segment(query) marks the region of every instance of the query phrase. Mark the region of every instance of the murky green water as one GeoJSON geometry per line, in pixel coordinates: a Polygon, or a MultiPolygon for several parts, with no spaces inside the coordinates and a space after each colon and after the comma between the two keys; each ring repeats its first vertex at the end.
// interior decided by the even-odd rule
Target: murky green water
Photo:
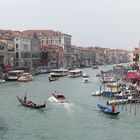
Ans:
{"type": "Polygon", "coordinates": [[[97,107],[97,103],[105,104],[108,98],[98,97],[94,97],[90,95],[93,91],[99,90],[99,79],[95,75],[100,72],[101,69],[109,69],[109,67],[102,66],[99,70],[94,70],[90,68],[81,70],[84,72],[87,72],[90,76],[91,83],[85,84],[82,77],[73,79],[73,78],[64,77],[59,79],[58,81],[48,82],[48,74],[40,75],[35,77],[34,81],[26,83],[8,82],[4,84],[0,84],[0,140],[126,140],[135,140],[140,138],[140,105],[136,105],[136,116],[135,113],[135,105],[127,105],[119,106],[120,115],[117,117],[109,116],[100,112],[97,107]],[[21,105],[18,103],[16,96],[23,97],[25,92],[27,92],[28,98],[32,100],[37,103],[44,103],[46,100],[47,108],[38,110],[28,108],[21,105]],[[61,105],[52,103],[48,99],[51,95],[54,90],[56,90],[63,94],[69,99],[70,103],[61,105]]]}

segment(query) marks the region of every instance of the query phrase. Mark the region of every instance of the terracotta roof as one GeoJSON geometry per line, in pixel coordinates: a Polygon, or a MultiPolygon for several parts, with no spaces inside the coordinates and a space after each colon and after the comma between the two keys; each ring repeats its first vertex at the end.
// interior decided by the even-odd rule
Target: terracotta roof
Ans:
{"type": "Polygon", "coordinates": [[[56,35],[57,36],[62,34],[62,33],[57,31],[51,30],[24,30],[26,31],[22,31],[21,33],[28,36],[33,36],[34,33],[38,34],[42,34],[48,36],[55,36],[56,35]]]}
{"type": "Polygon", "coordinates": [[[54,48],[52,49],[56,48],[57,50],[58,46],[53,44],[52,45],[44,44],[46,45],[41,45],[41,48],[54,48]]]}
{"type": "Polygon", "coordinates": [[[12,36],[6,36],[0,35],[0,39],[5,40],[10,40],[15,38],[12,36]]]}

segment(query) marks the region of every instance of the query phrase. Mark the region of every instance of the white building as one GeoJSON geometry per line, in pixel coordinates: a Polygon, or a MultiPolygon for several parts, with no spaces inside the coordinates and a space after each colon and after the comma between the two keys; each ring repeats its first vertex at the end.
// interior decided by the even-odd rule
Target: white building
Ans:
{"type": "Polygon", "coordinates": [[[73,36],[66,34],[56,31],[50,30],[25,30],[27,31],[23,31],[22,33],[27,35],[29,36],[33,36],[33,35],[35,32],[38,37],[41,45],[56,45],[63,48],[64,58],[63,57],[63,62],[60,62],[62,63],[58,65],[61,66],[70,67],[72,65],[71,50],[71,37],[73,36]]]}
{"type": "Polygon", "coordinates": [[[16,35],[15,38],[15,55],[16,53],[15,58],[15,66],[18,68],[23,68],[29,70],[31,66],[32,62],[31,53],[31,42],[30,38],[27,37],[22,35],[20,33],[16,35]]]}

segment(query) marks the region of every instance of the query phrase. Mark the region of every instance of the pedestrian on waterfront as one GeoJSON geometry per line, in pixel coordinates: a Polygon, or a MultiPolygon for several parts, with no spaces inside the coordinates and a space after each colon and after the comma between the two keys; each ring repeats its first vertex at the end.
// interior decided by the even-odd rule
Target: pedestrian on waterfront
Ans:
{"type": "Polygon", "coordinates": [[[113,103],[111,107],[112,107],[112,112],[114,112],[116,107],[113,103]]]}
{"type": "Polygon", "coordinates": [[[25,91],[24,99],[24,103],[26,103],[27,95],[25,91]]]}

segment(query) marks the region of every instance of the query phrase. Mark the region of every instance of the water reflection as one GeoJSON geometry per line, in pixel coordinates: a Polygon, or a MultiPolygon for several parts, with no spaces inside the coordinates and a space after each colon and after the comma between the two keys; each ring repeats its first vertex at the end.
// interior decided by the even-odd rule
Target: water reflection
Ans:
{"type": "Polygon", "coordinates": [[[4,121],[1,117],[0,119],[0,140],[7,140],[6,136],[8,132],[8,129],[5,123],[4,122],[4,121]]]}

